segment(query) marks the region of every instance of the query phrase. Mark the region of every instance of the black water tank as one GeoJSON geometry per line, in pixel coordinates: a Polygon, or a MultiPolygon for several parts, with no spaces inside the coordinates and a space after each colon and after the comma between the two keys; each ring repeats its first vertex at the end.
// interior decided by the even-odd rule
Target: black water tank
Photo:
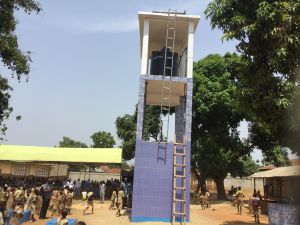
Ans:
{"type": "MultiPolygon", "coordinates": [[[[162,75],[164,74],[164,70],[165,52],[165,47],[158,51],[154,51],[152,52],[151,61],[150,74],[153,75],[162,75]]],[[[172,76],[178,76],[178,53],[174,53],[173,57],[173,61],[172,76]]],[[[172,62],[171,58],[167,58],[170,57],[172,57],[172,53],[168,48],[167,50],[167,54],[166,67],[171,67],[172,62]]],[[[171,71],[170,69],[166,69],[166,76],[170,76],[171,75],[171,71]]]]}

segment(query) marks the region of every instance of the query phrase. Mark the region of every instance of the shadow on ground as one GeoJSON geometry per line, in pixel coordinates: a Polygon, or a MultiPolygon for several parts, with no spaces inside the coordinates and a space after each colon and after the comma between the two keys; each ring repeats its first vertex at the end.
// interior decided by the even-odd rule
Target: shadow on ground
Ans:
{"type": "MultiPolygon", "coordinates": [[[[253,220],[253,222],[237,221],[239,220],[235,221],[227,221],[221,224],[222,225],[243,225],[256,224],[253,220]]],[[[260,225],[267,225],[267,223],[260,223],[260,225]]]]}

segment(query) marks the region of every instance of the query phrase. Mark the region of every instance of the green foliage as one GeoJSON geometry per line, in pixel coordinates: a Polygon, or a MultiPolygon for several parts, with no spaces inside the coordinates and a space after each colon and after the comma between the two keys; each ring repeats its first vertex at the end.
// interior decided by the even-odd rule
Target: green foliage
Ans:
{"type": "Polygon", "coordinates": [[[234,177],[236,176],[243,177],[247,177],[257,172],[260,166],[250,157],[248,156],[243,157],[245,158],[240,159],[238,163],[237,164],[238,166],[235,171],[231,169],[232,173],[231,175],[234,177]]]}
{"type": "MultiPolygon", "coordinates": [[[[4,123],[5,120],[9,118],[9,116],[13,109],[9,106],[10,92],[12,89],[9,85],[7,79],[0,76],[0,131],[2,135],[5,135],[5,133],[7,129],[6,125],[4,123]]],[[[0,140],[3,140],[3,137],[0,137],[0,140]]]]}
{"type": "Polygon", "coordinates": [[[214,0],[208,6],[205,12],[207,17],[211,19],[211,24],[213,28],[218,27],[224,32],[223,39],[234,39],[238,40],[237,50],[243,54],[248,60],[272,73],[276,73],[284,75],[290,80],[295,80],[296,70],[300,64],[300,0],[254,0],[250,1],[230,0],[214,0]]]}
{"type": "Polygon", "coordinates": [[[91,136],[93,143],[92,147],[95,148],[113,148],[116,143],[115,142],[114,138],[111,134],[110,132],[100,131],[95,133],[91,136]]]}
{"type": "Polygon", "coordinates": [[[143,138],[144,140],[148,140],[152,139],[157,142],[159,138],[160,128],[159,130],[160,118],[160,114],[161,110],[159,106],[151,106],[147,105],[145,111],[145,117],[143,138]]]}
{"type": "MultiPolygon", "coordinates": [[[[30,52],[25,53],[20,50],[18,43],[18,39],[15,32],[17,21],[14,15],[15,11],[22,10],[28,14],[34,12],[38,13],[41,9],[39,5],[33,0],[0,0],[0,59],[3,67],[11,71],[12,74],[16,74],[18,79],[20,80],[22,75],[28,74],[30,70],[29,66],[30,58],[30,52]]],[[[1,73],[0,75],[0,127],[2,135],[4,135],[7,128],[3,121],[9,118],[9,116],[13,109],[9,105],[11,87],[9,86],[8,81],[1,73]]]]}
{"type": "Polygon", "coordinates": [[[117,130],[117,134],[118,136],[122,141],[123,159],[128,160],[134,158],[135,146],[135,140],[136,134],[135,136],[136,128],[136,113],[133,115],[125,114],[124,116],[120,117],[117,118],[115,122],[117,130]]]}
{"type": "Polygon", "coordinates": [[[277,167],[284,166],[288,166],[289,164],[288,154],[287,149],[280,146],[275,146],[270,152],[266,152],[263,154],[264,158],[264,163],[268,165],[273,165],[277,167]]]}
{"type": "Polygon", "coordinates": [[[213,178],[217,182],[218,196],[219,199],[225,198],[225,194],[223,181],[228,172],[238,174],[241,170],[242,166],[241,159],[250,153],[250,148],[248,148],[248,143],[240,139],[238,129],[239,123],[244,119],[244,115],[239,110],[239,105],[237,99],[237,89],[239,85],[237,78],[240,74],[244,65],[243,59],[235,54],[227,54],[223,57],[219,55],[210,55],[199,61],[194,64],[193,109],[192,134],[192,166],[201,173],[201,176],[213,178]]]}
{"type": "Polygon", "coordinates": [[[59,147],[74,148],[87,148],[88,146],[84,143],[77,141],[74,140],[68,137],[66,137],[64,136],[62,141],[59,142],[59,147]]]}
{"type": "MultiPolygon", "coordinates": [[[[123,158],[127,160],[133,159],[135,154],[136,129],[137,113],[137,108],[134,114],[132,115],[127,114],[121,117],[117,117],[115,124],[116,124],[117,132],[118,137],[122,140],[123,158]]],[[[144,126],[143,139],[148,140],[152,139],[157,142],[160,130],[159,126],[160,124],[160,107],[156,106],[146,106],[144,118],[144,126]]]]}
{"type": "Polygon", "coordinates": [[[207,17],[211,19],[212,28],[219,27],[224,33],[223,39],[234,39],[238,41],[237,49],[245,61],[244,73],[239,77],[240,85],[238,96],[241,108],[246,114],[247,120],[251,122],[249,129],[252,145],[269,153],[277,146],[282,146],[290,148],[293,152],[300,151],[300,142],[295,140],[300,138],[299,126],[295,126],[297,123],[297,114],[294,114],[296,104],[296,100],[295,96],[299,95],[299,89],[298,85],[299,79],[296,75],[300,67],[300,0],[284,0],[280,1],[270,0],[256,0],[250,1],[228,0],[214,0],[208,6],[205,12],[207,17]]]}

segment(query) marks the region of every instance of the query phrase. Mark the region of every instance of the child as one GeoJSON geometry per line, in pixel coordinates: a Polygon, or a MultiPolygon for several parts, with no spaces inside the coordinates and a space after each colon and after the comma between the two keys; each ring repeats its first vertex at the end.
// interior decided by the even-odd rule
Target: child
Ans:
{"type": "Polygon", "coordinates": [[[20,219],[21,219],[23,215],[23,211],[22,204],[19,202],[18,202],[15,208],[13,214],[14,212],[14,216],[11,218],[10,223],[12,225],[19,225],[20,223],[20,219]]]}
{"type": "Polygon", "coordinates": [[[208,197],[205,193],[203,196],[203,193],[202,193],[199,198],[201,207],[203,211],[205,208],[208,208],[208,197]]]}
{"type": "Polygon", "coordinates": [[[120,188],[118,188],[117,201],[117,209],[116,216],[121,216],[121,209],[123,209],[123,202],[124,194],[124,190],[123,186],[120,188]]]}
{"type": "Polygon", "coordinates": [[[68,225],[68,220],[66,219],[68,212],[68,210],[67,209],[63,209],[61,213],[61,217],[57,219],[56,224],[57,225],[68,225]]]}
{"type": "Polygon", "coordinates": [[[15,191],[13,187],[9,187],[7,191],[8,198],[6,202],[6,208],[7,210],[12,209],[14,208],[15,200],[14,195],[14,191],[15,191]]]}
{"type": "Polygon", "coordinates": [[[32,203],[30,208],[31,212],[31,216],[30,221],[33,222],[37,220],[34,217],[34,216],[36,212],[37,205],[38,199],[38,191],[34,188],[32,188],[31,193],[29,197],[30,198],[32,199],[32,203]]]}
{"type": "Polygon", "coordinates": [[[5,210],[6,198],[6,194],[4,190],[0,187],[0,225],[4,225],[4,214],[5,210]]]}
{"type": "Polygon", "coordinates": [[[116,200],[117,194],[116,190],[115,189],[112,193],[111,200],[111,204],[109,209],[112,209],[114,206],[116,200]]]}
{"type": "Polygon", "coordinates": [[[41,196],[39,194],[37,197],[36,212],[38,215],[40,214],[43,201],[41,196]]]}
{"type": "Polygon", "coordinates": [[[253,212],[255,220],[255,222],[259,224],[260,223],[259,216],[260,200],[260,199],[257,193],[255,193],[253,198],[252,200],[253,212]]]}
{"type": "Polygon", "coordinates": [[[86,211],[88,209],[89,209],[90,206],[92,210],[92,215],[93,213],[94,206],[93,201],[93,192],[89,192],[87,195],[88,199],[87,200],[87,205],[85,209],[83,211],[84,216],[86,211]]]}
{"type": "Polygon", "coordinates": [[[64,208],[65,197],[63,193],[63,190],[61,190],[58,194],[58,204],[59,208],[58,206],[59,210],[59,213],[61,213],[64,208]]]}
{"type": "Polygon", "coordinates": [[[50,216],[53,216],[55,212],[59,214],[59,203],[58,194],[59,194],[58,190],[54,190],[52,193],[51,197],[52,209],[52,215],[50,216]]]}
{"type": "Polygon", "coordinates": [[[67,209],[68,211],[69,216],[70,214],[70,212],[72,204],[73,192],[71,188],[70,191],[69,189],[65,196],[65,200],[64,205],[66,210],[67,209]]]}
{"type": "Polygon", "coordinates": [[[242,215],[243,199],[245,197],[243,191],[242,192],[241,187],[238,187],[238,191],[236,193],[237,207],[239,216],[240,215],[242,215]]]}
{"type": "Polygon", "coordinates": [[[35,221],[34,215],[36,212],[37,197],[36,193],[36,189],[34,188],[32,188],[30,193],[24,206],[24,210],[30,210],[31,212],[30,221],[33,222],[35,221]]]}

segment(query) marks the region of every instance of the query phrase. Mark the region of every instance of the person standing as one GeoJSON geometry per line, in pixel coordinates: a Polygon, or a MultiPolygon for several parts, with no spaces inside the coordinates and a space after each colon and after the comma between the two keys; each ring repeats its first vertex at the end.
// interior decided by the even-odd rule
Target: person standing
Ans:
{"type": "Polygon", "coordinates": [[[125,177],[121,183],[121,187],[124,193],[123,195],[122,204],[123,202],[122,206],[124,210],[125,205],[127,205],[127,189],[128,185],[127,182],[127,178],[125,177]]]}
{"type": "Polygon", "coordinates": [[[105,197],[105,190],[106,188],[105,183],[106,182],[102,181],[100,183],[100,203],[104,203],[105,197]]]}
{"type": "Polygon", "coordinates": [[[117,196],[117,190],[115,187],[114,189],[111,196],[111,204],[109,209],[113,209],[114,206],[116,202],[117,196]]]}
{"type": "Polygon", "coordinates": [[[78,179],[75,184],[75,197],[76,199],[80,199],[81,195],[81,184],[80,179],[78,179]]]}
{"type": "Polygon", "coordinates": [[[252,201],[253,212],[255,220],[255,222],[259,224],[260,223],[259,216],[260,200],[260,199],[257,193],[255,193],[253,198],[252,201]]]}
{"type": "Polygon", "coordinates": [[[117,209],[116,216],[121,216],[121,211],[124,207],[124,203],[123,201],[124,197],[124,193],[123,186],[120,187],[122,188],[118,188],[117,191],[117,209]]]}
{"type": "Polygon", "coordinates": [[[238,190],[236,193],[236,198],[237,204],[238,214],[240,215],[242,214],[243,200],[244,196],[245,198],[243,191],[242,191],[240,186],[239,185],[238,190]]]}
{"type": "Polygon", "coordinates": [[[93,214],[94,209],[93,196],[93,192],[89,192],[87,195],[88,199],[87,198],[87,203],[86,207],[83,211],[84,216],[85,215],[87,208],[88,210],[91,206],[92,214],[93,214]]]}
{"type": "Polygon", "coordinates": [[[48,179],[46,182],[46,183],[41,186],[40,194],[42,198],[42,205],[40,213],[39,219],[46,219],[46,216],[50,201],[51,195],[51,188],[50,184],[52,180],[53,179],[49,178],[48,179]]]}
{"type": "Polygon", "coordinates": [[[69,210],[68,211],[69,216],[71,214],[72,202],[73,194],[72,189],[68,189],[67,194],[65,196],[65,200],[64,205],[65,209],[69,210]]]}

